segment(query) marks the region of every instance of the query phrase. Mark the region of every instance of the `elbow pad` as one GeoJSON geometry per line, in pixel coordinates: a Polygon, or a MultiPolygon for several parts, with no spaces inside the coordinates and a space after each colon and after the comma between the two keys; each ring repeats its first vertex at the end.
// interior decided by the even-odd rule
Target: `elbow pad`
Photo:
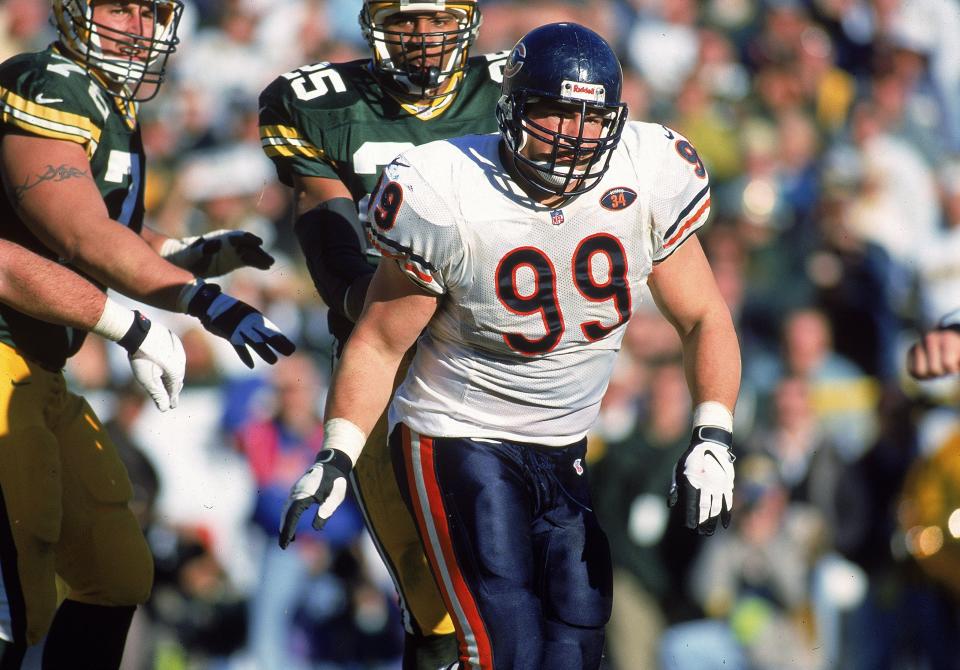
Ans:
{"type": "Polygon", "coordinates": [[[297,218],[295,225],[295,231],[306,260],[307,266],[316,289],[329,308],[339,314],[346,316],[345,302],[347,291],[357,278],[373,272],[375,268],[367,262],[361,235],[361,226],[354,202],[347,198],[335,198],[320,204],[297,218]]]}

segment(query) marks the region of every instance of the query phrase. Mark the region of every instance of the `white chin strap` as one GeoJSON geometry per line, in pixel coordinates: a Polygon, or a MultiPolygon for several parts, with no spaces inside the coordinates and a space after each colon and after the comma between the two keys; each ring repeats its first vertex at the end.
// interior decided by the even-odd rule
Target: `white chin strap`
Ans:
{"type": "MultiPolygon", "coordinates": [[[[577,178],[585,175],[586,171],[578,169],[573,169],[572,176],[567,174],[559,175],[554,173],[551,169],[550,164],[546,161],[531,161],[534,165],[534,169],[540,179],[545,183],[554,186],[561,186],[567,182],[568,176],[570,176],[571,181],[575,181],[577,178]]],[[[526,130],[521,130],[521,142],[517,148],[519,154],[528,143],[529,135],[526,130]]]]}
{"type": "Polygon", "coordinates": [[[550,168],[550,164],[545,161],[533,161],[536,167],[534,168],[541,179],[546,183],[555,186],[561,186],[568,181],[568,177],[571,181],[575,181],[586,174],[586,170],[575,169],[569,174],[566,173],[562,175],[554,173],[550,168]]]}

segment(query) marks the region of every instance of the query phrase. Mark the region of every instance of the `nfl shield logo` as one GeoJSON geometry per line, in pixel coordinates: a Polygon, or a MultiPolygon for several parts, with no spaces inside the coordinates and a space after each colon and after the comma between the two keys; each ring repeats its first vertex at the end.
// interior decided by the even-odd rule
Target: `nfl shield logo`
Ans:
{"type": "Polygon", "coordinates": [[[561,225],[564,221],[564,215],[562,209],[551,210],[551,220],[553,225],[557,226],[561,225]]]}

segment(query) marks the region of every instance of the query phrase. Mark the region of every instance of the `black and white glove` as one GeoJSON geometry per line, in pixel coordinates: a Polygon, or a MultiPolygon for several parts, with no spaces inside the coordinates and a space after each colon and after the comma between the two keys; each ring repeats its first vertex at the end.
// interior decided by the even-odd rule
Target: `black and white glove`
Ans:
{"type": "Polygon", "coordinates": [[[139,312],[126,309],[108,298],[99,321],[92,331],[118,343],[127,350],[133,376],[149,394],[158,409],[162,412],[176,407],[184,383],[185,365],[185,353],[180,339],[172,332],[160,325],[153,323],[139,312]]]}
{"type": "Polygon", "coordinates": [[[274,262],[274,258],[262,248],[263,240],[252,233],[236,230],[216,230],[200,236],[167,239],[162,246],[159,254],[170,262],[189,271],[198,277],[211,277],[223,275],[241,267],[253,267],[259,269],[268,269],[274,262]]]}
{"type": "Polygon", "coordinates": [[[690,445],[678,461],[674,471],[673,480],[668,499],[670,507],[680,504],[685,514],[685,526],[703,535],[712,535],[716,530],[718,518],[724,528],[728,528],[731,518],[734,483],[734,455],[732,451],[732,433],[718,426],[695,426],[690,445]]]}
{"type": "Polygon", "coordinates": [[[273,364],[278,360],[275,351],[285,356],[292,354],[296,347],[274,324],[255,308],[222,292],[218,285],[206,283],[199,279],[184,288],[180,296],[180,306],[189,314],[198,318],[206,330],[229,341],[234,347],[241,360],[250,368],[254,367],[253,359],[246,347],[250,346],[266,363],[273,364]]]}
{"type": "Polygon", "coordinates": [[[313,505],[317,504],[317,512],[312,523],[314,530],[320,530],[344,500],[347,492],[348,477],[366,441],[366,436],[354,423],[342,418],[335,418],[326,422],[324,426],[324,448],[319,452],[315,461],[292,487],[281,516],[279,546],[284,550],[295,538],[297,525],[303,513],[313,505]]]}

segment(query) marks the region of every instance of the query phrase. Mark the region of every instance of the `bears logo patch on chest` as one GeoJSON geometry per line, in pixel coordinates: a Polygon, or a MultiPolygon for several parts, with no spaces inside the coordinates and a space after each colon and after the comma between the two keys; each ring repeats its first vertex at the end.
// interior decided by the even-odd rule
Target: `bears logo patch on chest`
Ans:
{"type": "Polygon", "coordinates": [[[637,198],[637,193],[631,189],[626,187],[616,187],[608,190],[604,193],[600,200],[601,206],[608,210],[615,211],[621,210],[626,208],[633,204],[637,198]]]}

